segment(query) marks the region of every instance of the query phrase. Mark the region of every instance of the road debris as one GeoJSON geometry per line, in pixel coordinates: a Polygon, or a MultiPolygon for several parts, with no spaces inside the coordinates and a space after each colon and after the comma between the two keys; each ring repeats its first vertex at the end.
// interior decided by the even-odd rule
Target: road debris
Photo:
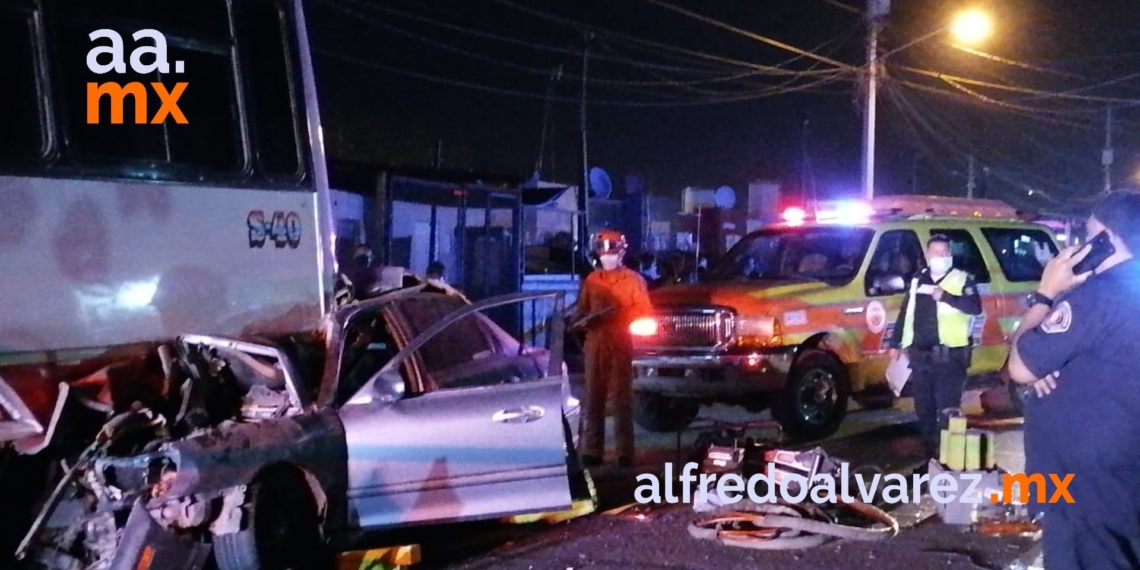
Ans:
{"type": "Polygon", "coordinates": [[[895,537],[899,531],[898,522],[889,514],[874,506],[857,501],[839,503],[843,507],[884,526],[860,527],[841,524],[820,507],[812,504],[765,504],[745,499],[730,506],[722,506],[709,513],[708,518],[690,523],[688,530],[692,537],[705,540],[715,540],[729,546],[763,550],[790,550],[816,547],[836,538],[869,541],[882,541],[895,537]]]}

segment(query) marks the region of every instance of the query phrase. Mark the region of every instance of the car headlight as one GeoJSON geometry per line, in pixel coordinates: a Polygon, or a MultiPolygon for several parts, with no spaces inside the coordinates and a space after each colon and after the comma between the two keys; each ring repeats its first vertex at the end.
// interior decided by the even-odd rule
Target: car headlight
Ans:
{"type": "Polygon", "coordinates": [[[740,346],[754,348],[782,346],[782,328],[779,320],[772,317],[743,315],[736,318],[735,334],[737,342],[740,346]]]}

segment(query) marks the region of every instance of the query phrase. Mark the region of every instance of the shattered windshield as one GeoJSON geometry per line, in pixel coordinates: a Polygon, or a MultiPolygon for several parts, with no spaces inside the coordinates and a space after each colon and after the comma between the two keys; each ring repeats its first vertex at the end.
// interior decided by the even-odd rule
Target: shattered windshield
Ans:
{"type": "Polygon", "coordinates": [[[874,231],[868,228],[852,227],[817,227],[763,230],[746,236],[728,252],[709,274],[709,279],[714,281],[776,279],[813,280],[832,282],[846,282],[855,277],[869,248],[874,231]]]}

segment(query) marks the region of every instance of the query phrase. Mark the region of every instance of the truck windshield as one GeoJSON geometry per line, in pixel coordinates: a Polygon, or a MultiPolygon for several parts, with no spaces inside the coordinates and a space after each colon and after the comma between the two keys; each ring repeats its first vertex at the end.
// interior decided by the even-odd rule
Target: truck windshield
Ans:
{"type": "Polygon", "coordinates": [[[733,247],[709,274],[709,279],[714,281],[769,279],[815,280],[829,282],[845,282],[854,279],[862,264],[874,233],[873,229],[853,227],[816,227],[764,230],[750,234],[733,247]]]}

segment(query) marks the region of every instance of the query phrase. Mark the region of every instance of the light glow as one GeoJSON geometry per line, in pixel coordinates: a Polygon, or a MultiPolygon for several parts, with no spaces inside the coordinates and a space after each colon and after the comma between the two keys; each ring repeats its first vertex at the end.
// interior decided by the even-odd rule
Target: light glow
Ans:
{"type": "Polygon", "coordinates": [[[119,290],[116,295],[116,304],[120,307],[127,309],[140,309],[150,305],[157,291],[158,285],[158,279],[153,280],[125,283],[119,290]]]}
{"type": "Polygon", "coordinates": [[[657,320],[651,317],[643,317],[632,322],[630,326],[630,332],[633,336],[646,337],[656,336],[657,332],[657,320]]]}
{"type": "Polygon", "coordinates": [[[950,27],[950,32],[956,40],[966,44],[977,44],[989,37],[992,33],[992,21],[987,14],[978,10],[971,10],[960,14],[955,18],[950,27]]]}
{"type": "Polygon", "coordinates": [[[802,225],[807,217],[806,212],[802,209],[797,207],[793,207],[785,210],[783,214],[783,219],[790,225],[802,225]]]}

